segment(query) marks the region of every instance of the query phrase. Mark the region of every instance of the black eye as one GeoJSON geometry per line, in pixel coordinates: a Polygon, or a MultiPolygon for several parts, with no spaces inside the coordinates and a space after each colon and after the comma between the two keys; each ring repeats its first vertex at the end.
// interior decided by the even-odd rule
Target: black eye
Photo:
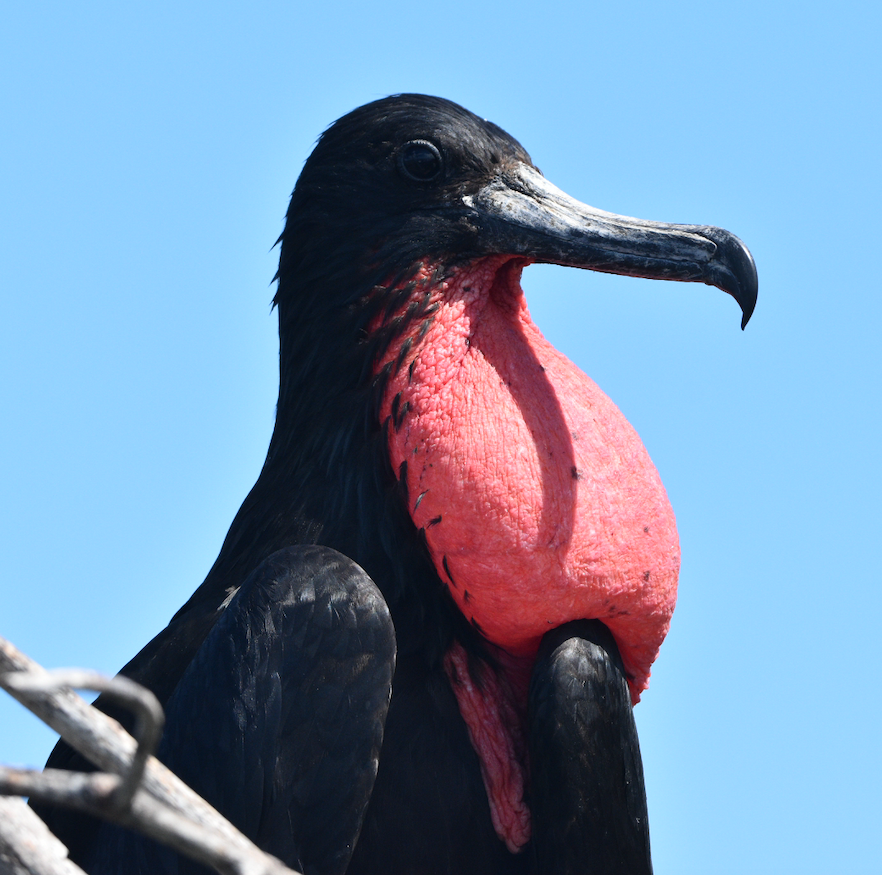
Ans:
{"type": "Polygon", "coordinates": [[[402,173],[412,180],[419,182],[428,182],[437,178],[441,173],[443,164],[441,155],[437,147],[429,141],[423,140],[416,140],[406,143],[398,152],[398,165],[402,173]]]}

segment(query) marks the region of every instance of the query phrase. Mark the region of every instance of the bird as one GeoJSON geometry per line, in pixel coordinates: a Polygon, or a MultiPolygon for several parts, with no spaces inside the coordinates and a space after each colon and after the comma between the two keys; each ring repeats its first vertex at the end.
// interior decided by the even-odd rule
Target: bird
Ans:
{"type": "MultiPolygon", "coordinates": [[[[293,190],[282,233],[275,299],[280,334],[280,386],[275,426],[264,467],[236,516],[207,578],[161,632],[121,670],[156,693],[168,716],[158,756],[262,848],[307,875],[537,875],[650,873],[652,866],[642,765],[633,714],[674,611],[680,552],[674,516],[658,474],[634,429],[598,386],[546,341],[529,314],[521,284],[522,270],[537,262],[647,278],[706,283],[735,297],[745,326],[757,304],[757,272],[749,251],[736,236],[717,227],[650,222],[604,212],[577,201],[545,178],[520,143],[496,125],[443,98],[399,93],[367,104],[338,119],[321,135],[293,190]]],[[[205,872],[201,867],[133,833],[67,812],[37,808],[88,873],[205,872]]],[[[85,769],[86,763],[61,741],[46,765],[85,769]]],[[[125,716],[99,698],[98,706],[125,721],[125,716]]]]}

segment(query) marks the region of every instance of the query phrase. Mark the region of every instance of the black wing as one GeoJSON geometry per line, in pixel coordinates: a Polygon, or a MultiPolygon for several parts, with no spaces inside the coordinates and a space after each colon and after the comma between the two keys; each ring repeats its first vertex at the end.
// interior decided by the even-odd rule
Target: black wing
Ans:
{"type": "MultiPolygon", "coordinates": [[[[360,567],[336,551],[320,546],[293,546],[275,552],[254,571],[230,601],[181,678],[166,707],[167,722],[158,757],[259,846],[308,875],[336,875],[345,871],[359,834],[376,775],[395,663],[395,634],[386,604],[377,587],[360,567]]],[[[148,875],[207,871],[146,839],[104,824],[80,853],[88,872],[148,875]]],[[[63,817],[55,814],[53,827],[63,834],[64,830],[63,817]]]]}
{"type": "Polygon", "coordinates": [[[594,871],[606,875],[651,875],[649,831],[642,765],[627,679],[617,647],[609,630],[598,620],[579,620],[564,625],[545,635],[531,679],[529,728],[532,789],[533,839],[540,874],[571,875],[594,871]]]}

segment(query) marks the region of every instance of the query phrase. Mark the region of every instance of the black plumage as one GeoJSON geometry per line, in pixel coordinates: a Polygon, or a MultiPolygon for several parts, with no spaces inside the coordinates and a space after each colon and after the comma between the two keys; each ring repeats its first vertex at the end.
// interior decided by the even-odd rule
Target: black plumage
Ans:
{"type": "MultiPolygon", "coordinates": [[[[511,854],[492,826],[480,765],[443,667],[444,654],[457,641],[474,662],[495,670],[493,650],[456,608],[407,509],[405,472],[389,463],[388,434],[406,414],[395,406],[386,422],[379,417],[382,399],[395,365],[376,368],[390,346],[406,336],[400,364],[436,314],[432,291],[446,271],[493,252],[636,275],[713,282],[733,294],[749,317],[756,291],[749,254],[718,229],[690,230],[723,256],[695,266],[693,257],[597,253],[586,235],[545,231],[531,219],[520,224],[498,208],[498,180],[532,161],[520,145],[500,128],[443,99],[403,94],[367,105],[342,118],[322,136],[294,189],[282,237],[277,296],[280,332],[280,388],[276,425],[261,476],[245,500],[204,583],[161,632],[122,671],[154,691],[169,711],[161,757],[258,844],[307,873],[455,873],[648,872],[651,868],[640,762],[625,676],[614,640],[598,622],[569,624],[543,647],[532,681],[527,729],[535,776],[529,796],[535,837],[520,854],[511,854]],[[435,265],[431,277],[418,274],[425,264],[435,265]]],[[[140,838],[65,812],[40,811],[88,872],[195,872],[201,869],[140,838]]],[[[49,759],[52,766],[86,766],[62,743],[49,759]]],[[[517,183],[512,197],[534,197],[517,183]]]]}

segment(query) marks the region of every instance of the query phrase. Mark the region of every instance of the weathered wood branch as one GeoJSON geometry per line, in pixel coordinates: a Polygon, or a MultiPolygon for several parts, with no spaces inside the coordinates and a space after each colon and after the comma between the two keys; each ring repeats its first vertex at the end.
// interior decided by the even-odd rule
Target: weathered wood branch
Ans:
{"type": "Polygon", "coordinates": [[[23,800],[0,796],[0,874],[5,875],[85,875],[81,869],[68,859],[67,849],[50,831],[43,822],[23,800]]]}

